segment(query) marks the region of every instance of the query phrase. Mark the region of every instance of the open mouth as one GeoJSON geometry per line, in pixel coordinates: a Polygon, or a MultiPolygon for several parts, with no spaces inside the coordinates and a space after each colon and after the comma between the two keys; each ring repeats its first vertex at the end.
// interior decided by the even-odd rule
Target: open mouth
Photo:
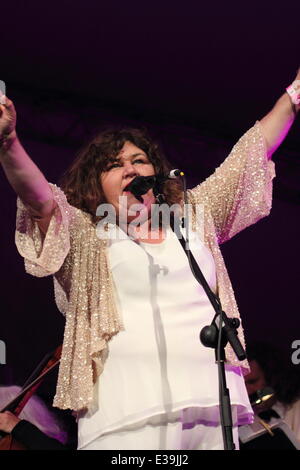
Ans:
{"type": "Polygon", "coordinates": [[[122,192],[122,194],[126,195],[127,194],[132,194],[130,191],[125,188],[122,192]]]}
{"type": "Polygon", "coordinates": [[[123,190],[123,192],[130,192],[129,189],[128,189],[132,182],[131,180],[125,187],[123,190]]]}

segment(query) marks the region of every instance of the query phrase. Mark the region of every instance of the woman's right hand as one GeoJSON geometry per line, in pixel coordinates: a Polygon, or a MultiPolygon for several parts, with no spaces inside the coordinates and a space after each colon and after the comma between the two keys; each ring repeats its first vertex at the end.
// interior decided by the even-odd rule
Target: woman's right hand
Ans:
{"type": "Polygon", "coordinates": [[[10,134],[14,131],[15,131],[16,123],[16,113],[15,108],[13,102],[3,95],[1,96],[0,105],[0,139],[10,134]],[[4,101],[4,104],[1,103],[4,101]]]}

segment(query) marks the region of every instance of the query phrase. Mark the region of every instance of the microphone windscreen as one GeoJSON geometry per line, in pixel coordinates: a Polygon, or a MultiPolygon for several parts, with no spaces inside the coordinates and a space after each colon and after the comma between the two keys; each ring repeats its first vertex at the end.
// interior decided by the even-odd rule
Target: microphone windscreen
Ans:
{"type": "Polygon", "coordinates": [[[125,189],[131,192],[135,196],[140,196],[146,193],[149,189],[153,188],[156,181],[156,179],[154,175],[152,176],[145,177],[141,176],[137,176],[125,189]]]}

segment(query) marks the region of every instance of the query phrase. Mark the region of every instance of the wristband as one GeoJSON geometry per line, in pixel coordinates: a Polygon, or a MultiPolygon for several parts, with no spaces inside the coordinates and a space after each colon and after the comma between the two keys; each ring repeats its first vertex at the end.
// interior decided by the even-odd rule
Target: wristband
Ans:
{"type": "Polygon", "coordinates": [[[286,88],[286,90],[290,97],[293,104],[297,105],[300,104],[300,80],[295,80],[290,86],[286,88]]]}

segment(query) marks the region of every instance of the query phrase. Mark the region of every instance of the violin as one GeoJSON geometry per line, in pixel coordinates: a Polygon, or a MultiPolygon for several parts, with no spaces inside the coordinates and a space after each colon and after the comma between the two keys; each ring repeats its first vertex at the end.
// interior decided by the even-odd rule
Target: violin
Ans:
{"type": "MultiPolygon", "coordinates": [[[[46,355],[45,357],[26,381],[19,394],[4,407],[0,412],[11,411],[16,417],[20,414],[25,405],[41,384],[46,375],[47,375],[57,366],[60,361],[62,346],[61,344],[52,352],[46,355]]],[[[26,450],[25,446],[19,442],[10,434],[6,434],[0,440],[0,450],[26,450]]]]}

